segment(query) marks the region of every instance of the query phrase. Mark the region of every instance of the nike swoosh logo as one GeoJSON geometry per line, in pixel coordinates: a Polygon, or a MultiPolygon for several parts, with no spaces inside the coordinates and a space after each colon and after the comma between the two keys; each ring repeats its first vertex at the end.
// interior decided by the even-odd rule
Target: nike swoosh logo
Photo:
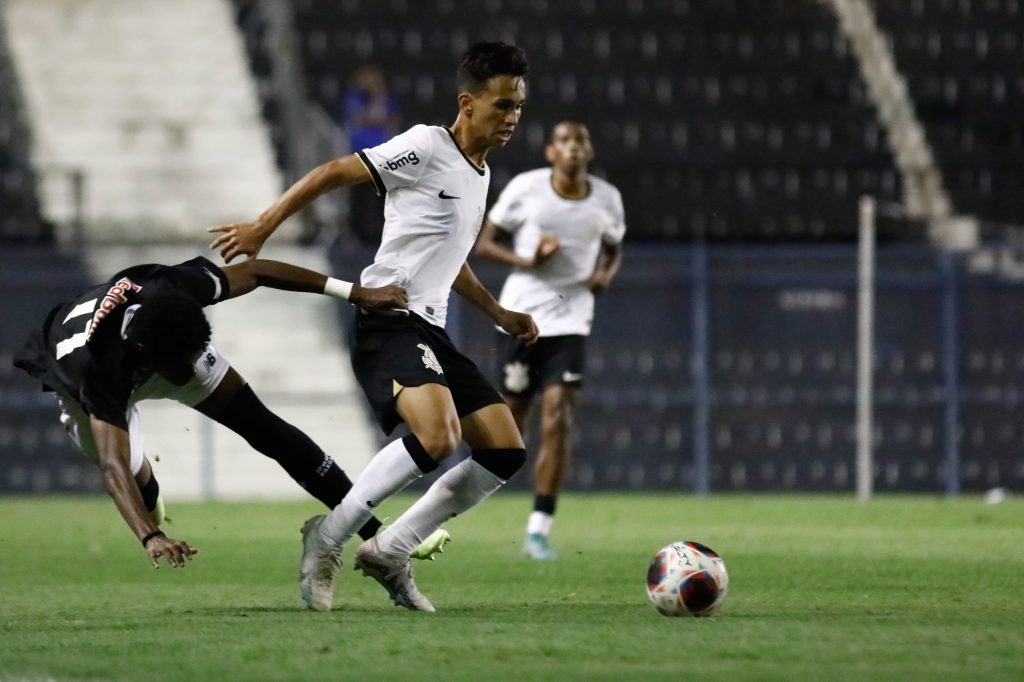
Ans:
{"type": "Polygon", "coordinates": [[[580,373],[574,373],[566,371],[562,375],[562,381],[567,383],[571,383],[581,381],[584,376],[580,373]]]}
{"type": "Polygon", "coordinates": [[[374,509],[377,505],[374,501],[370,500],[367,501],[367,506],[372,509],[373,507],[374,509]]]}
{"type": "Polygon", "coordinates": [[[454,196],[446,194],[444,189],[443,191],[443,189],[438,193],[438,197],[442,199],[460,199],[461,197],[454,196]]]}

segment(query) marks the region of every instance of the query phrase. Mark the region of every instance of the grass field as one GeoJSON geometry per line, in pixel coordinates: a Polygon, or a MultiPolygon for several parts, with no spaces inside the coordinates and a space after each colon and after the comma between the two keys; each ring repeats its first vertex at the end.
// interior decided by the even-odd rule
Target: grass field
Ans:
{"type": "MultiPolygon", "coordinates": [[[[957,679],[1024,680],[1024,505],[1018,501],[988,507],[978,499],[881,498],[867,505],[832,497],[565,496],[554,536],[563,558],[551,563],[531,563],[517,556],[529,498],[504,493],[448,526],[455,539],[439,562],[417,564],[419,585],[439,609],[435,615],[411,613],[391,606],[381,587],[350,571],[349,546],[333,613],[306,612],[295,582],[301,520],[317,509],[313,504],[171,504],[172,533],[200,547],[200,554],[185,570],[153,569],[107,499],[0,499],[0,679],[190,680],[412,679],[494,680],[777,679],[957,679]],[[701,540],[723,554],[731,576],[730,593],[722,613],[707,619],[667,619],[654,612],[643,590],[648,559],[661,545],[681,538],[701,540]]],[[[400,498],[382,510],[393,515],[409,502],[400,498]]]]}

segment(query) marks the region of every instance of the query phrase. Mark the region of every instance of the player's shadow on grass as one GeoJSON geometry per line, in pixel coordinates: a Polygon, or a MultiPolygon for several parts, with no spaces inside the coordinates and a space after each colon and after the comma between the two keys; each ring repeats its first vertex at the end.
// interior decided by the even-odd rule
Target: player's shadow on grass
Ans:
{"type": "Polygon", "coordinates": [[[315,616],[328,616],[333,613],[342,614],[366,614],[383,612],[391,612],[410,613],[404,610],[387,603],[382,605],[344,604],[336,606],[328,613],[324,614],[308,609],[301,603],[297,605],[265,606],[247,606],[241,605],[233,606],[194,607],[177,613],[196,615],[247,618],[255,615],[276,614],[295,614],[315,616]]]}

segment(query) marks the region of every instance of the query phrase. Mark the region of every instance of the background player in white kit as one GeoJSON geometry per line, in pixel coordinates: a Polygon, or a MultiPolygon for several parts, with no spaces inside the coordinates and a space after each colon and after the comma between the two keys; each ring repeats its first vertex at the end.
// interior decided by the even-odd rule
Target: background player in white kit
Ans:
{"type": "Polygon", "coordinates": [[[584,375],[586,338],[590,334],[594,308],[594,295],[606,291],[621,262],[620,245],[625,232],[623,204],[618,189],[587,171],[594,154],[588,130],[582,123],[566,121],[554,126],[545,154],[552,167],[522,173],[510,181],[489,213],[477,247],[478,255],[516,267],[501,290],[500,303],[506,307],[530,313],[537,323],[541,338],[530,347],[502,332],[499,344],[502,392],[520,428],[526,433],[535,396],[541,395],[541,438],[534,469],[535,498],[533,510],[529,517],[523,552],[532,559],[555,559],[548,541],[559,491],[568,471],[570,456],[569,443],[573,414],[584,375]]]}
{"type": "Polygon", "coordinates": [[[329,515],[314,517],[305,523],[299,580],[304,600],[311,609],[330,610],[342,544],[360,528],[379,503],[434,468],[465,440],[473,455],[444,473],[429,490],[387,529],[358,548],[354,565],[383,585],[394,602],[411,610],[434,611],[432,604],[417,590],[408,560],[411,551],[449,518],[465,511],[495,492],[526,460],[521,434],[507,405],[472,362],[454,347],[444,330],[448,298],[453,288],[510,334],[528,344],[538,336],[532,317],[502,307],[477,279],[466,262],[483,220],[490,172],[484,161],[489,149],[504,147],[518,123],[526,96],[527,60],[522,49],[502,43],[477,43],[462,56],[457,75],[459,114],[450,128],[418,125],[381,145],[329,162],[310,171],[254,222],[209,228],[222,234],[211,244],[229,261],[240,254],[255,255],[279,224],[326,191],[369,181],[385,198],[385,226],[375,261],[361,273],[362,286],[398,285],[408,290],[408,312],[358,315],[353,340],[351,363],[385,433],[404,420],[412,433],[383,447],[359,476],[353,488],[329,515]]]}

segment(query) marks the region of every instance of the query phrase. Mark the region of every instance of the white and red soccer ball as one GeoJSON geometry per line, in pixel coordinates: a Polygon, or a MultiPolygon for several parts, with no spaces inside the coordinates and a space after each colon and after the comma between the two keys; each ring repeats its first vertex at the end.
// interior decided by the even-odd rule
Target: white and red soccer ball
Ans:
{"type": "Polygon", "coordinates": [[[654,607],[664,616],[709,616],[722,604],[727,593],[728,577],[724,561],[709,547],[695,541],[680,541],[671,544],[658,551],[649,565],[647,576],[647,593],[654,607]]]}

